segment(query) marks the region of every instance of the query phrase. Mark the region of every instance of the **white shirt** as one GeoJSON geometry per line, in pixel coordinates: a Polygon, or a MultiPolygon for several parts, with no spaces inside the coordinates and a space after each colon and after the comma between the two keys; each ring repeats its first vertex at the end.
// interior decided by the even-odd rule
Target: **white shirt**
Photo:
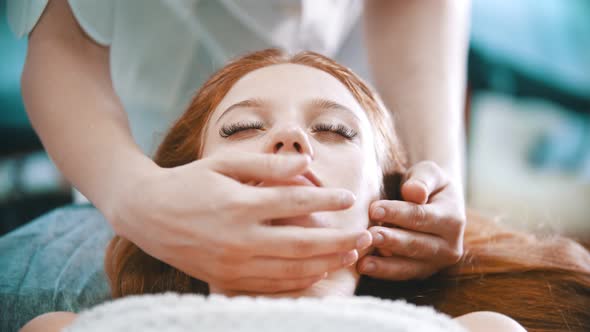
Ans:
{"type": "MultiPolygon", "coordinates": [[[[229,59],[248,52],[270,47],[279,47],[291,52],[302,50],[311,50],[336,58],[361,74],[367,74],[364,48],[359,46],[361,35],[357,28],[351,35],[362,11],[362,2],[358,0],[123,0],[68,0],[73,13],[83,30],[99,44],[110,46],[111,75],[114,87],[127,113],[134,138],[147,155],[151,156],[174,120],[180,116],[194,93],[203,82],[229,59]]],[[[9,23],[18,36],[25,36],[32,30],[49,0],[8,0],[7,7],[9,23]]]]}

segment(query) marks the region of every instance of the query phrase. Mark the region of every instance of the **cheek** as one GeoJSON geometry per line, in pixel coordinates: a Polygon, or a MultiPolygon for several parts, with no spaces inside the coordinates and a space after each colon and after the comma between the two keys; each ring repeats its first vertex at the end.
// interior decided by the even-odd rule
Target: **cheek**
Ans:
{"type": "Polygon", "coordinates": [[[314,148],[315,156],[311,166],[321,179],[326,187],[334,187],[348,189],[357,195],[361,192],[363,179],[362,180],[363,167],[363,163],[361,150],[357,146],[335,147],[323,145],[319,145],[314,148]]]}
{"type": "Polygon", "coordinates": [[[260,143],[255,140],[249,140],[233,141],[231,142],[219,137],[207,137],[204,143],[201,158],[209,157],[215,154],[221,154],[230,155],[233,153],[243,152],[260,153],[261,151],[261,147],[260,143]]]}
{"type": "Polygon", "coordinates": [[[325,153],[317,153],[316,158],[312,164],[312,168],[317,172],[326,187],[331,187],[344,188],[354,192],[356,199],[354,206],[344,211],[332,212],[325,212],[324,218],[329,219],[329,223],[332,227],[352,229],[366,229],[369,223],[368,212],[369,206],[371,202],[379,198],[379,186],[376,185],[378,174],[374,163],[366,162],[375,156],[368,156],[359,147],[351,148],[347,149],[324,151],[315,151],[325,153]]]}

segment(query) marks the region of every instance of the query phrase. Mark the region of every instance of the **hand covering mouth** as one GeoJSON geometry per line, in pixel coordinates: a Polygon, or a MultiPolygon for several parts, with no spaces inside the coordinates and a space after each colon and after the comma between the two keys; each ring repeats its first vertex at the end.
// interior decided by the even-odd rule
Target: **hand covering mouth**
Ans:
{"type": "MultiPolygon", "coordinates": [[[[323,184],[316,174],[311,170],[309,170],[304,173],[291,178],[276,180],[260,181],[248,183],[254,186],[263,187],[292,186],[300,186],[323,187],[323,184]]],[[[276,219],[267,221],[270,225],[281,226],[319,227],[330,227],[329,223],[318,213],[312,213],[314,214],[276,219]]]]}

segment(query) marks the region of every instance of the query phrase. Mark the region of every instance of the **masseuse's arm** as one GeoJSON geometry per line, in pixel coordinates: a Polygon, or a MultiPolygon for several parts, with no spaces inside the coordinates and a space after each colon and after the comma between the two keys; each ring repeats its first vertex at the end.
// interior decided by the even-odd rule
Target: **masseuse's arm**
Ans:
{"type": "Polygon", "coordinates": [[[462,173],[464,152],[463,123],[463,113],[468,32],[469,1],[442,0],[438,1],[421,0],[411,1],[367,0],[365,4],[365,26],[369,60],[377,89],[394,116],[397,130],[408,153],[410,168],[402,188],[402,196],[406,202],[392,201],[382,201],[374,203],[371,208],[371,216],[373,220],[395,225],[402,228],[375,227],[371,230],[374,236],[375,245],[386,258],[368,257],[359,263],[360,271],[373,276],[395,280],[429,276],[441,268],[457,262],[462,254],[462,239],[465,222],[462,173]]]}
{"type": "Polygon", "coordinates": [[[333,229],[274,228],[263,225],[264,220],[288,216],[305,215],[318,210],[338,210],[350,207],[355,199],[350,192],[338,189],[294,187],[252,192],[251,186],[242,185],[241,181],[278,179],[304,173],[311,162],[303,156],[250,155],[220,156],[174,168],[162,169],[143,154],[133,140],[126,115],[113,88],[109,65],[109,49],[96,44],[79,27],[66,0],[51,0],[35,28],[30,35],[26,62],[22,78],[23,97],[30,120],[49,154],[63,173],[105,216],[117,233],[131,240],[149,254],[199,279],[227,289],[262,292],[272,292],[305,288],[320,279],[325,273],[353,263],[342,261],[346,254],[371,243],[368,231],[341,231],[333,229]]]}

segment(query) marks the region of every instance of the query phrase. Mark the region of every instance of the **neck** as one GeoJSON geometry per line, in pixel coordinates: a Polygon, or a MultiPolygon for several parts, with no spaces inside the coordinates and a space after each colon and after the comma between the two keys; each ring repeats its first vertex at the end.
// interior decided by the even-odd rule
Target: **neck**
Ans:
{"type": "Polygon", "coordinates": [[[329,273],[326,278],[305,289],[294,291],[284,292],[271,294],[251,293],[231,291],[218,288],[210,284],[210,294],[220,294],[231,297],[234,296],[262,296],[280,298],[316,297],[337,296],[353,296],[360,277],[356,270],[356,264],[349,267],[329,273]]]}

